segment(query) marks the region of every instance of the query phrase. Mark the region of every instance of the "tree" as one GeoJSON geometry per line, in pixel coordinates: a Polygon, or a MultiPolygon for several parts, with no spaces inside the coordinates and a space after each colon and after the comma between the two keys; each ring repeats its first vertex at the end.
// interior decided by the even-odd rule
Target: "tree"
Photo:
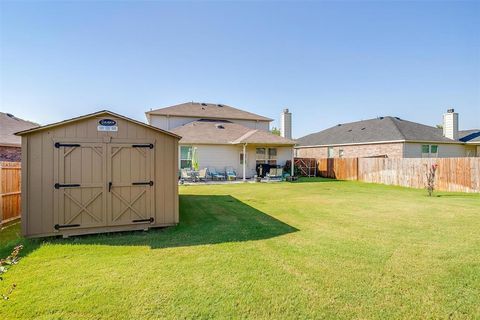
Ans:
{"type": "Polygon", "coordinates": [[[430,166],[426,165],[427,169],[426,176],[426,188],[428,192],[429,196],[432,196],[435,186],[436,171],[438,167],[437,163],[430,166]]]}
{"type": "Polygon", "coordinates": [[[443,129],[443,124],[438,124],[437,123],[436,128],[441,129],[443,129]]]}
{"type": "Polygon", "coordinates": [[[275,135],[281,136],[280,135],[281,133],[279,129],[275,127],[273,127],[270,132],[275,135]]]}

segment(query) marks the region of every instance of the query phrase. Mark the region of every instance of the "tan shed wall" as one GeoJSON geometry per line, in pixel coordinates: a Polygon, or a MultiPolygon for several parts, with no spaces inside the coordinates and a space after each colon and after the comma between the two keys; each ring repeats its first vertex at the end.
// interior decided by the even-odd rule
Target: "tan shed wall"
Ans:
{"type": "MultiPolygon", "coordinates": [[[[343,158],[352,158],[373,157],[387,155],[388,158],[401,158],[403,155],[403,143],[378,143],[376,144],[353,145],[333,146],[334,154],[334,158],[338,158],[340,150],[343,150],[343,158]]],[[[315,147],[307,148],[297,147],[296,156],[300,158],[328,158],[328,147],[315,147]]]]}
{"type": "MultiPolygon", "coordinates": [[[[54,179],[55,175],[54,160],[55,149],[54,142],[58,141],[74,143],[88,142],[135,143],[154,143],[155,160],[154,165],[155,175],[155,221],[153,226],[173,225],[179,222],[178,187],[177,183],[178,161],[178,141],[175,137],[162,133],[123,119],[116,118],[110,115],[91,118],[31,133],[22,137],[22,233],[27,236],[38,236],[68,233],[68,232],[55,232],[54,209],[54,179]],[[118,132],[97,132],[98,121],[103,118],[113,119],[117,121],[118,132]]],[[[104,227],[94,230],[105,231],[111,230],[104,227]]],[[[93,232],[85,230],[83,233],[93,232]]]]}

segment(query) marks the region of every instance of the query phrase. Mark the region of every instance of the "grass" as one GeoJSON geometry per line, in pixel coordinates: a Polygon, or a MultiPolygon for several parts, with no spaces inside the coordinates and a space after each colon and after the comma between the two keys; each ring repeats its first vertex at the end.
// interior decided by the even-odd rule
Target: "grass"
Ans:
{"type": "Polygon", "coordinates": [[[308,179],[298,183],[227,185],[215,186],[184,186],[180,188],[181,223],[178,227],[161,230],[36,241],[17,238],[18,225],[3,230],[0,236],[1,252],[4,257],[16,243],[24,242],[23,260],[5,274],[5,280],[0,282],[0,293],[4,293],[15,283],[16,287],[9,299],[0,302],[0,313],[4,319],[135,319],[178,318],[290,318],[435,319],[439,318],[466,319],[480,318],[480,200],[479,194],[439,193],[430,199],[423,190],[319,179],[308,179]]]}

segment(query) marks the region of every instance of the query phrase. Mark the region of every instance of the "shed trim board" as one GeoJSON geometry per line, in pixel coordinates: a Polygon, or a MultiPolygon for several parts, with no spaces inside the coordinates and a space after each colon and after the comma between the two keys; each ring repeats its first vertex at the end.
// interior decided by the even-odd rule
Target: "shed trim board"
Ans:
{"type": "Polygon", "coordinates": [[[29,133],[47,129],[58,126],[69,124],[69,123],[93,117],[97,117],[106,114],[126,120],[148,128],[154,130],[176,137],[180,139],[181,137],[171,132],[150,125],[136,120],[113,112],[107,110],[103,110],[97,112],[77,117],[46,125],[32,128],[32,129],[25,130],[15,133],[15,135],[24,135],[29,133]]]}
{"type": "MultiPolygon", "coordinates": [[[[172,226],[178,223],[178,136],[115,115],[115,119],[120,121],[118,132],[97,131],[98,116],[78,117],[75,121],[63,122],[54,126],[47,126],[42,130],[33,130],[22,133],[22,189],[24,201],[22,201],[22,233],[28,237],[38,237],[56,235],[64,236],[130,230],[143,230],[152,227],[172,226]]],[[[95,113],[112,116],[113,113],[95,113]]]]}

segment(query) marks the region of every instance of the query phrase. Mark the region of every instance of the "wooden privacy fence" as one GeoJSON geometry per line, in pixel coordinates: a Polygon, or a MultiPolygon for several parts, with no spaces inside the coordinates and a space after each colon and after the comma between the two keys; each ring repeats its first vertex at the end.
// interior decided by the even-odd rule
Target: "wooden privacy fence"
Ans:
{"type": "Polygon", "coordinates": [[[361,181],[418,188],[424,188],[426,183],[426,177],[427,169],[434,164],[438,164],[435,186],[437,190],[447,191],[470,192],[480,192],[480,158],[471,158],[431,158],[427,159],[407,158],[345,158],[317,159],[318,175],[324,177],[345,180],[357,180],[361,181]]]}
{"type": "Polygon", "coordinates": [[[19,218],[21,211],[21,168],[20,163],[14,162],[0,162],[0,224],[19,218]]]}

